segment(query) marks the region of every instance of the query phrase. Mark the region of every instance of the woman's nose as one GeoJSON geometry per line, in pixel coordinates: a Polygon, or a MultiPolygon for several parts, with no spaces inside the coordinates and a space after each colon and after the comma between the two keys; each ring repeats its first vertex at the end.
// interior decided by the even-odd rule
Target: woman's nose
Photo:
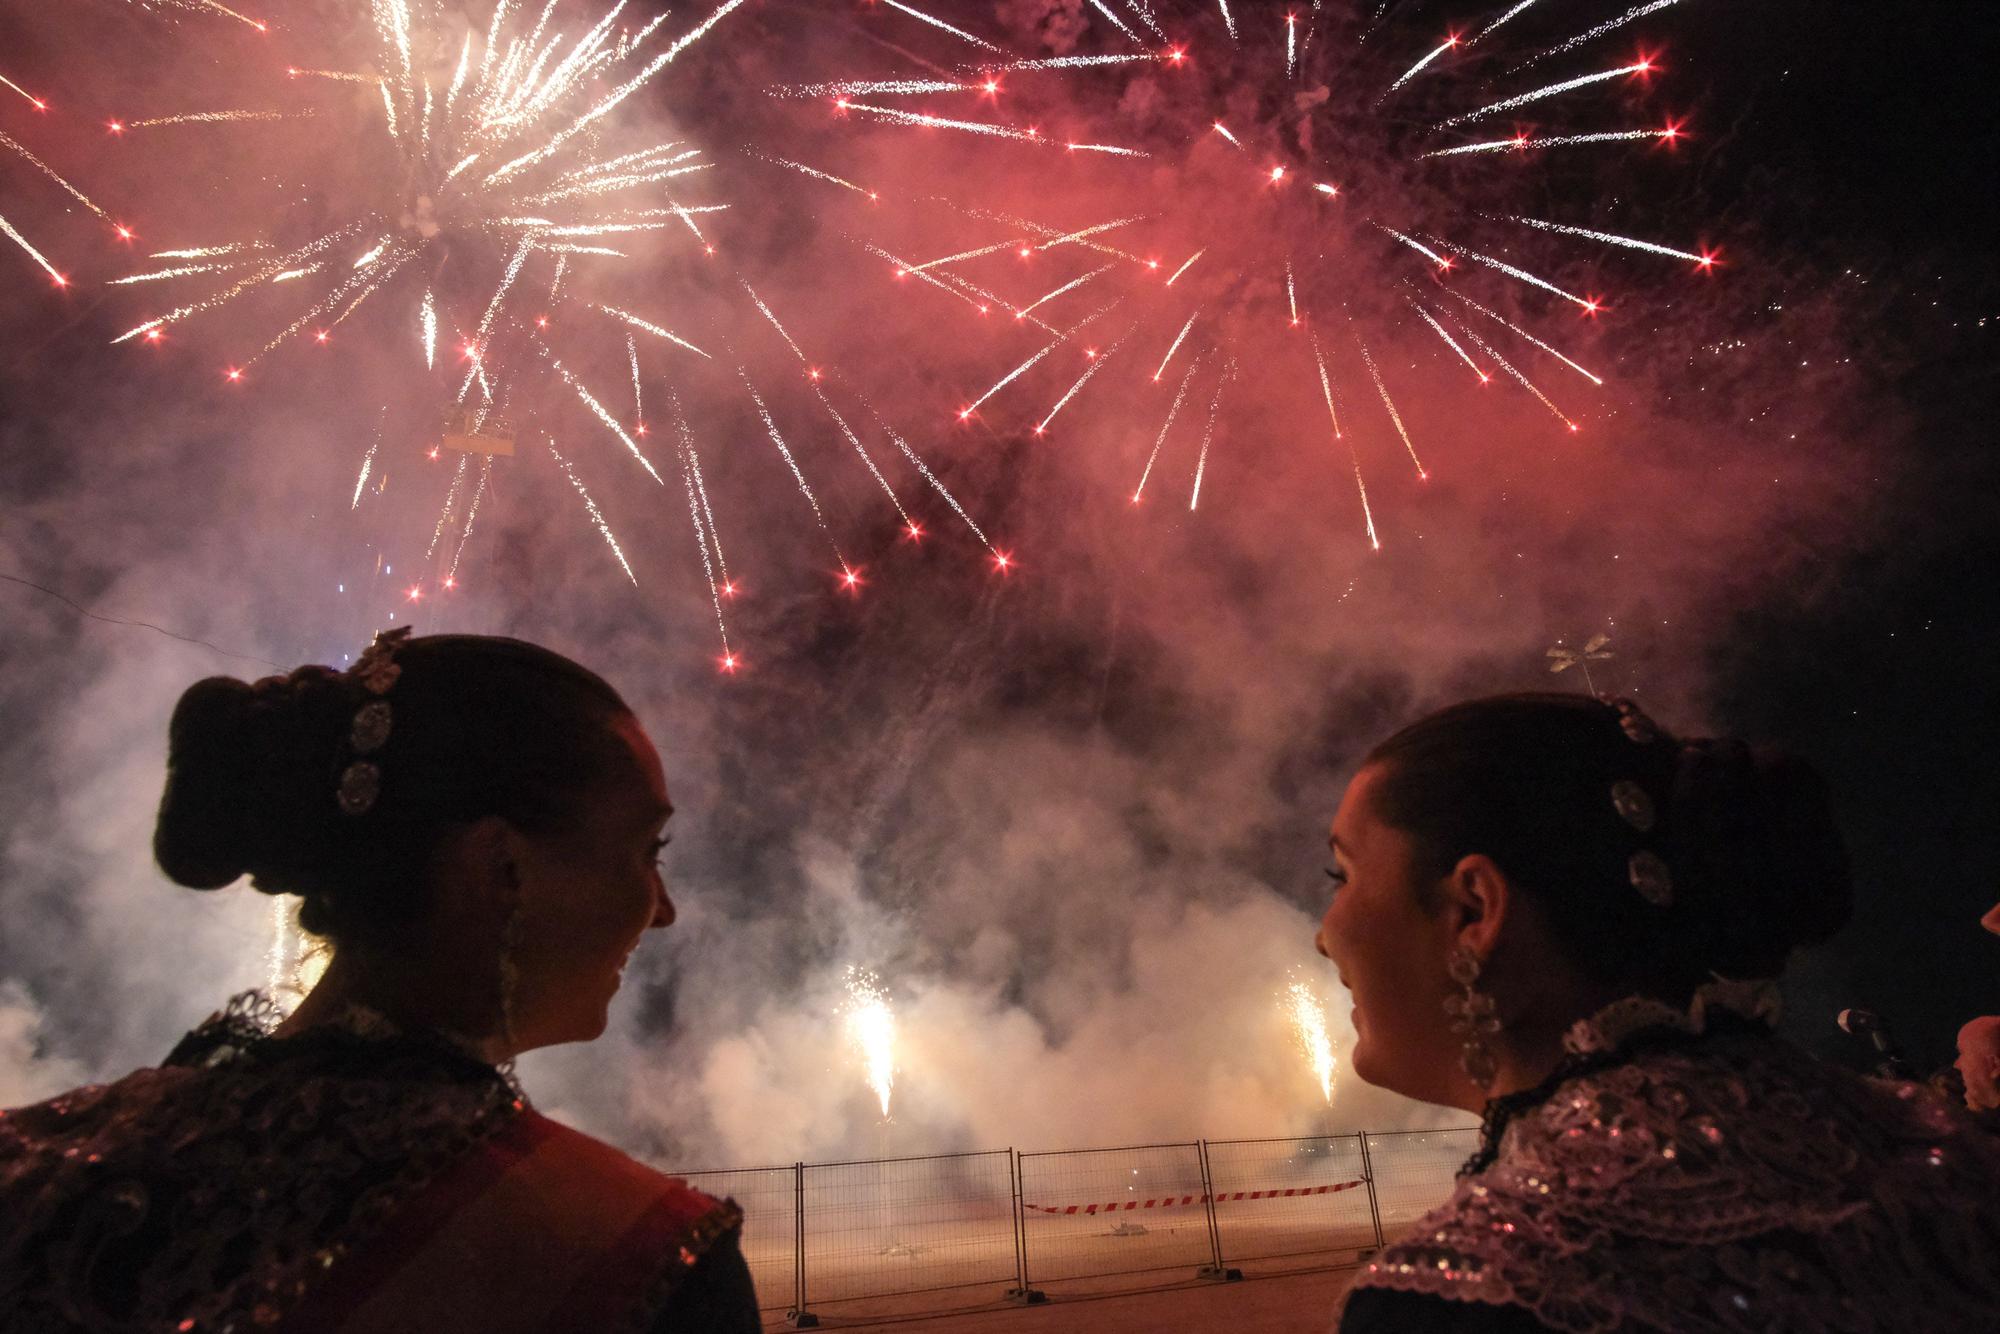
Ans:
{"type": "Polygon", "coordinates": [[[676,919],[676,910],[662,883],[657,891],[654,913],[650,924],[651,928],[663,928],[671,925],[676,919]]]}

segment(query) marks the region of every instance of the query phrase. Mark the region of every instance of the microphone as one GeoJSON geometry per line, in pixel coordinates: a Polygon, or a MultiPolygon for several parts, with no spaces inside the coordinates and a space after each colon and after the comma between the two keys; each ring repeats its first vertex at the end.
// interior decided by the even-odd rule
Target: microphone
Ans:
{"type": "Polygon", "coordinates": [[[1843,1031],[1853,1036],[1867,1039],[1881,1058],[1876,1069],[1882,1077],[1903,1080],[1915,1079],[1914,1072],[1905,1059],[1899,1045],[1885,1022],[1874,1012],[1859,1008],[1847,1008],[1837,1013],[1836,1022],[1843,1031]]]}

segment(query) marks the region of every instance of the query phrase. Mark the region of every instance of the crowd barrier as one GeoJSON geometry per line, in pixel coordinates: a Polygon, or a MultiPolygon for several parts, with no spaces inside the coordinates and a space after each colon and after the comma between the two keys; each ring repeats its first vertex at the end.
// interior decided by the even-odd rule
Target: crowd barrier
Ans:
{"type": "Polygon", "coordinates": [[[815,1325],[814,1306],[985,1287],[1023,1303],[1042,1299],[1035,1284],[1178,1271],[1225,1279],[1245,1262],[1288,1262],[1302,1267],[1354,1263],[1446,1197],[1456,1169],[1477,1145],[1476,1128],[1162,1144],[1035,1152],[1008,1149],[915,1157],[681,1172],[698,1189],[735,1200],[745,1212],[744,1251],[764,1310],[785,1311],[795,1325],[815,1325]]]}

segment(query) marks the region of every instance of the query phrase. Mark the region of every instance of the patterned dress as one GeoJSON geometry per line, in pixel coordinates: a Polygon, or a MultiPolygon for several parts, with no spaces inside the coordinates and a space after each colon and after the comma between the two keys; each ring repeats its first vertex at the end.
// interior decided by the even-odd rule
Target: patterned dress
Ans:
{"type": "Polygon", "coordinates": [[[273,1008],[251,993],[189,1034],[162,1065],[0,1115],[0,1328],[9,1331],[212,1332],[421,1329],[755,1331],[759,1326],[748,1273],[738,1247],[741,1213],[534,1112],[508,1077],[441,1037],[400,1033],[363,1011],[286,1038],[270,1036],[273,1008]]]}
{"type": "Polygon", "coordinates": [[[1994,1331],[2000,1320],[2000,1140],[1922,1086],[1869,1079],[1821,1063],[1771,1033],[1776,1001],[1768,990],[1721,983],[1703,991],[1688,1014],[1635,997],[1572,1029],[1565,1062],[1542,1087],[1494,1102],[1483,1143],[1447,1202],[1377,1256],[1358,1280],[1339,1327],[1346,1334],[1424,1330],[1452,1334],[1518,1334],[1549,1329],[1581,1334],[1766,1334],[1770,1331],[1994,1331]]]}

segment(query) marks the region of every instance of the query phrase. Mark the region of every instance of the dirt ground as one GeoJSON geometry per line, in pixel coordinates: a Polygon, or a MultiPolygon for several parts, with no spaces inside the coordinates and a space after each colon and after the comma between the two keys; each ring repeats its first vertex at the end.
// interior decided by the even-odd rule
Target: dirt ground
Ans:
{"type": "MultiPolygon", "coordinates": [[[[1046,1303],[1026,1308],[998,1300],[941,1312],[935,1307],[900,1315],[875,1302],[867,1312],[830,1307],[819,1312],[822,1329],[907,1334],[1115,1334],[1157,1334],[1323,1334],[1330,1329],[1336,1303],[1357,1271],[1346,1268],[1298,1273],[1247,1273],[1242,1281],[1225,1283],[1194,1279],[1140,1291],[1108,1291],[1083,1284],[1051,1285],[1046,1303]]],[[[788,1328],[782,1317],[767,1319],[766,1329],[788,1328]]]]}

